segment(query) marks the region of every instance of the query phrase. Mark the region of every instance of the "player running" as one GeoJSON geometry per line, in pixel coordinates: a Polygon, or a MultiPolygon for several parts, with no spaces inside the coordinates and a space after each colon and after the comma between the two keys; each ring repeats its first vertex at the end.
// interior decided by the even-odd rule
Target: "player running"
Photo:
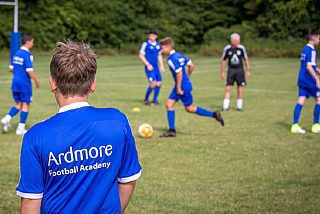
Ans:
{"type": "Polygon", "coordinates": [[[315,98],[315,101],[313,125],[311,129],[312,133],[320,133],[319,117],[320,115],[320,81],[317,75],[317,71],[320,75],[320,70],[317,66],[317,56],[316,47],[319,43],[319,31],[311,30],[308,35],[308,44],[302,49],[300,69],[298,79],[298,85],[299,89],[298,96],[298,100],[294,110],[293,123],[291,129],[291,133],[298,133],[303,134],[307,132],[299,126],[299,120],[302,109],[305,102],[307,98],[311,97],[315,98]]]}
{"type": "Polygon", "coordinates": [[[231,43],[224,48],[223,53],[221,59],[221,79],[226,80],[226,84],[223,105],[223,110],[229,110],[230,106],[230,102],[231,92],[234,82],[237,82],[237,110],[242,111],[243,109],[243,87],[246,86],[245,72],[243,66],[243,59],[244,59],[246,70],[246,76],[249,77],[250,75],[250,66],[248,56],[246,50],[244,46],[240,44],[240,35],[237,33],[233,33],[230,38],[231,43]],[[227,78],[225,78],[225,66],[228,59],[228,69],[227,78]]]}
{"type": "Polygon", "coordinates": [[[16,105],[12,107],[6,116],[1,120],[2,128],[3,133],[7,133],[10,126],[10,122],[14,116],[20,112],[20,121],[16,130],[16,135],[21,135],[25,134],[27,130],[25,129],[27,117],[28,117],[30,104],[32,101],[32,89],[31,78],[35,83],[37,88],[41,87],[40,86],[40,82],[35,73],[33,67],[33,56],[30,51],[34,45],[34,41],[33,37],[29,34],[25,34],[22,38],[22,47],[17,52],[13,58],[10,67],[10,72],[13,72],[12,89],[13,99],[16,105]]]}
{"type": "Polygon", "coordinates": [[[143,43],[140,49],[139,53],[139,57],[142,62],[145,66],[145,71],[149,84],[145,95],[144,102],[145,105],[159,105],[158,98],[160,91],[162,80],[161,72],[163,72],[165,71],[159,42],[157,40],[158,37],[156,32],[152,30],[151,29],[148,33],[148,40],[143,43]],[[152,101],[150,104],[149,97],[153,90],[154,90],[154,96],[152,101]],[[160,65],[161,73],[159,69],[158,64],[159,63],[160,65]]]}
{"type": "Polygon", "coordinates": [[[21,197],[21,213],[77,213],[81,214],[102,213],[123,213],[129,202],[135,188],[136,181],[141,175],[141,167],[139,163],[135,142],[130,125],[126,116],[118,110],[113,108],[96,108],[88,104],[88,97],[95,91],[96,85],[95,79],[97,67],[96,56],[88,44],[69,42],[63,43],[57,43],[50,65],[51,76],[50,81],[51,89],[60,108],[59,113],[44,121],[35,125],[25,134],[22,145],[20,160],[20,179],[17,188],[17,195],[21,197]]]}
{"type": "Polygon", "coordinates": [[[204,116],[214,118],[224,127],[224,121],[221,115],[220,111],[213,112],[205,109],[199,106],[192,105],[193,103],[192,88],[192,84],[189,78],[191,75],[195,67],[191,60],[179,53],[175,51],[174,46],[174,42],[172,38],[168,37],[160,41],[162,51],[165,55],[169,55],[167,61],[175,83],[174,87],[172,90],[166,103],[168,124],[169,124],[169,130],[165,133],[160,136],[163,137],[176,137],[175,120],[175,115],[174,106],[177,101],[181,100],[185,106],[185,110],[190,113],[195,113],[201,116],[204,116]],[[188,73],[187,73],[184,66],[188,66],[188,73]]]}

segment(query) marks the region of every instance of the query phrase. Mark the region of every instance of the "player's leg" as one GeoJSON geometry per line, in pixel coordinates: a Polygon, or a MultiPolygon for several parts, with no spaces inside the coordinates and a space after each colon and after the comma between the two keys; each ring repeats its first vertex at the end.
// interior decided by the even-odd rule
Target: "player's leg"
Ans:
{"type": "Polygon", "coordinates": [[[160,72],[158,68],[155,72],[155,77],[156,81],[155,84],[154,95],[152,103],[154,105],[159,105],[160,103],[158,101],[158,97],[160,92],[162,80],[162,77],[160,72]]]}
{"type": "Polygon", "coordinates": [[[147,76],[148,82],[148,86],[145,94],[144,103],[145,105],[149,105],[151,104],[149,100],[149,97],[156,85],[155,82],[154,72],[152,71],[148,71],[145,67],[146,78],[147,76]]]}
{"type": "Polygon", "coordinates": [[[319,121],[320,113],[320,90],[317,92],[316,92],[318,96],[317,96],[316,100],[316,104],[315,104],[313,116],[314,116],[313,124],[312,129],[312,133],[320,133],[320,125],[319,121]]]}
{"type": "Polygon", "coordinates": [[[20,117],[20,121],[16,130],[16,134],[18,135],[22,135],[26,133],[26,122],[29,112],[30,104],[32,100],[32,93],[25,92],[27,93],[21,93],[22,106],[21,108],[20,117]]]}
{"type": "Polygon", "coordinates": [[[237,87],[237,110],[242,111],[243,109],[243,86],[239,85],[237,87]]]}
{"type": "Polygon", "coordinates": [[[168,124],[169,128],[167,132],[163,133],[160,137],[176,137],[175,119],[175,113],[174,106],[177,100],[169,98],[166,103],[167,115],[168,124]]]}
{"type": "Polygon", "coordinates": [[[237,77],[236,82],[237,80],[237,110],[242,111],[243,109],[243,90],[244,86],[246,86],[245,74],[243,69],[237,71],[237,77]]]}
{"type": "Polygon", "coordinates": [[[304,134],[306,131],[302,129],[299,125],[299,121],[302,109],[306,99],[307,99],[307,94],[305,90],[300,88],[299,89],[299,96],[298,100],[294,109],[293,117],[293,121],[291,129],[291,133],[299,133],[304,134]]]}
{"type": "Polygon", "coordinates": [[[11,108],[7,114],[1,119],[2,131],[3,133],[7,133],[9,129],[10,125],[10,120],[11,122],[12,118],[18,114],[22,107],[22,105],[20,101],[20,93],[13,92],[13,98],[16,103],[16,105],[11,107],[11,108]]]}
{"type": "Polygon", "coordinates": [[[230,106],[230,103],[231,91],[235,81],[236,75],[236,73],[232,70],[228,70],[226,85],[225,89],[223,105],[223,109],[224,111],[229,110],[230,106]]]}
{"type": "Polygon", "coordinates": [[[186,111],[190,113],[194,113],[201,116],[209,117],[214,118],[223,125],[224,125],[224,121],[221,115],[221,112],[219,111],[213,112],[204,108],[197,106],[192,105],[193,101],[193,97],[191,92],[184,91],[184,95],[181,96],[181,100],[184,104],[185,108],[186,111]]]}

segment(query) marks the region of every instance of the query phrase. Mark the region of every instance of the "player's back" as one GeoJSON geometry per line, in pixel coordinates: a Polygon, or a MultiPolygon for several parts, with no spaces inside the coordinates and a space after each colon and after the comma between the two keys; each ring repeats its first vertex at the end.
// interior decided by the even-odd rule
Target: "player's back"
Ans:
{"type": "Polygon", "coordinates": [[[173,51],[169,56],[167,60],[170,70],[175,81],[176,83],[176,73],[181,72],[182,72],[182,85],[181,85],[183,90],[192,90],[192,84],[190,80],[186,71],[185,66],[189,65],[191,62],[191,60],[179,52],[173,51]]]}
{"type": "Polygon", "coordinates": [[[307,65],[310,64],[311,64],[314,70],[316,70],[316,60],[317,56],[316,49],[310,45],[308,43],[302,50],[301,56],[300,69],[298,79],[298,85],[301,87],[305,87],[310,88],[315,87],[316,83],[315,79],[312,76],[307,69],[307,65]]]}
{"type": "Polygon", "coordinates": [[[17,51],[12,60],[11,66],[12,64],[13,68],[13,81],[12,90],[17,92],[24,91],[30,91],[31,89],[31,81],[28,72],[33,67],[32,65],[33,57],[31,53],[26,49],[22,47],[22,48],[17,51]]]}
{"type": "MultiPolygon", "coordinates": [[[[34,147],[34,151],[36,152],[43,169],[42,176],[43,184],[29,184],[30,186],[35,185],[34,192],[39,191],[43,185],[43,196],[41,209],[42,213],[120,213],[121,209],[118,190],[118,179],[127,179],[133,176],[140,176],[140,172],[141,168],[138,162],[137,157],[130,160],[126,160],[126,154],[136,152],[134,141],[129,124],[125,115],[116,109],[108,108],[101,109],[88,106],[73,109],[60,113],[30,129],[25,137],[24,143],[27,143],[34,147]]],[[[17,190],[22,192],[28,188],[19,185],[17,190]]],[[[27,155],[21,159],[23,165],[23,158],[27,158],[27,155]]]]}

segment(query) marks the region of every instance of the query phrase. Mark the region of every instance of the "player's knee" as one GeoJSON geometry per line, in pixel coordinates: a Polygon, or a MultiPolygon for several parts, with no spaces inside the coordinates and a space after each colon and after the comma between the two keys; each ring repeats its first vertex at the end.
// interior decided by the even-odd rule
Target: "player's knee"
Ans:
{"type": "Polygon", "coordinates": [[[195,112],[195,108],[192,106],[186,106],[185,109],[188,113],[194,113],[195,112]]]}

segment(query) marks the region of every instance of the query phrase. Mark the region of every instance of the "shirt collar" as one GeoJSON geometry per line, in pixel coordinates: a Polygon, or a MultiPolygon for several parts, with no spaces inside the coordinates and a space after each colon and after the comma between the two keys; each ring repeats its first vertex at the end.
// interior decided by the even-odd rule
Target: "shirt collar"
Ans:
{"type": "Polygon", "coordinates": [[[307,46],[312,47],[310,48],[314,49],[314,46],[311,44],[307,44],[307,46]]]}
{"type": "Polygon", "coordinates": [[[152,45],[154,46],[158,43],[155,41],[153,42],[149,40],[147,41],[152,45]]]}
{"type": "Polygon", "coordinates": [[[176,51],[175,50],[171,50],[170,53],[170,55],[174,54],[176,51]]]}
{"type": "Polygon", "coordinates": [[[71,110],[80,108],[85,107],[90,105],[86,102],[74,102],[76,103],[72,103],[68,105],[64,106],[59,109],[59,113],[65,112],[71,110]]]}
{"type": "Polygon", "coordinates": [[[29,49],[24,46],[21,46],[21,49],[29,52],[29,49]]]}

